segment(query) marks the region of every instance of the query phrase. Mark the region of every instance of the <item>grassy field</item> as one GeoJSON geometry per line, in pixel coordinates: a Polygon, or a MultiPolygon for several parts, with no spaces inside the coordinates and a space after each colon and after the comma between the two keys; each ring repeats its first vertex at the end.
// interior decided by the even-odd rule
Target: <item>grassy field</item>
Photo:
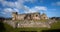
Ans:
{"type": "Polygon", "coordinates": [[[51,26],[51,29],[60,29],[60,20],[56,20],[59,21],[57,23],[53,23],[51,26]]]}
{"type": "MultiPolygon", "coordinates": [[[[59,21],[57,23],[53,23],[51,26],[51,28],[35,28],[29,27],[31,28],[25,27],[27,28],[14,28],[9,25],[5,23],[4,24],[4,28],[5,30],[2,29],[2,31],[1,30],[0,28],[0,32],[16,32],[26,31],[30,32],[33,31],[37,32],[35,31],[40,32],[44,30],[56,29],[60,29],[60,20],[56,20],[59,21]]],[[[3,27],[2,26],[2,28],[3,28],[3,27]]]]}

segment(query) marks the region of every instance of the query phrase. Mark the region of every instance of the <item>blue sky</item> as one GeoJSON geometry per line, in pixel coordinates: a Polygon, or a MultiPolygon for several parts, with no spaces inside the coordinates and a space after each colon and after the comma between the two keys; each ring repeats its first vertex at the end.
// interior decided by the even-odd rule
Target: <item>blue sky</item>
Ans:
{"type": "Polygon", "coordinates": [[[42,15],[43,11],[48,17],[60,17],[60,0],[0,0],[0,16],[7,17],[11,17],[12,12],[18,12],[19,14],[28,13],[40,12],[42,15]]]}

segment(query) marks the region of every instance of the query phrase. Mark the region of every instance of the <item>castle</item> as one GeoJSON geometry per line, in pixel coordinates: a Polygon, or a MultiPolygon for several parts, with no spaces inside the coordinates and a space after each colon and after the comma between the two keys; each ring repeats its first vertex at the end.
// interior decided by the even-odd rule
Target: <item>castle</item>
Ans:
{"type": "Polygon", "coordinates": [[[12,20],[39,20],[44,19],[42,20],[47,19],[49,18],[47,16],[44,12],[42,15],[38,12],[32,13],[23,14],[19,14],[16,12],[12,12],[12,20]]]}

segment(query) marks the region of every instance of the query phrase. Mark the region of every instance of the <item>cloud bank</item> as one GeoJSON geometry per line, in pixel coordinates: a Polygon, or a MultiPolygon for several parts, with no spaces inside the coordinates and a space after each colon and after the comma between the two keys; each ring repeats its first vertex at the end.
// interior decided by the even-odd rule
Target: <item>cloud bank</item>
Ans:
{"type": "Polygon", "coordinates": [[[52,3],[52,5],[59,6],[60,6],[60,2],[59,1],[57,2],[52,3]]]}
{"type": "Polygon", "coordinates": [[[47,7],[41,6],[37,6],[30,8],[26,6],[25,5],[26,9],[25,13],[30,13],[42,11],[47,11],[47,7]]]}
{"type": "Polygon", "coordinates": [[[9,2],[5,0],[0,0],[0,4],[1,2],[4,8],[5,7],[7,6],[7,8],[2,9],[5,10],[3,11],[7,13],[10,12],[19,12],[21,8],[23,11],[24,9],[24,13],[29,13],[38,12],[42,10],[45,11],[47,10],[47,7],[41,6],[35,6],[31,8],[30,8],[27,6],[23,4],[26,2],[34,3],[36,0],[18,0],[14,2],[9,2]],[[9,7],[9,8],[8,9],[8,7],[9,7]]]}

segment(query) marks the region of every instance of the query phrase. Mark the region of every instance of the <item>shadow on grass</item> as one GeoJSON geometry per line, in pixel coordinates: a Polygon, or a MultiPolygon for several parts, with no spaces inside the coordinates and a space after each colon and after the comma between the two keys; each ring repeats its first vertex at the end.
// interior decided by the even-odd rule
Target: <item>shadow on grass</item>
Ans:
{"type": "Polygon", "coordinates": [[[60,29],[52,29],[50,30],[43,30],[40,32],[60,32],[60,29]]]}
{"type": "Polygon", "coordinates": [[[5,30],[4,23],[3,25],[4,18],[0,18],[0,32],[4,32],[5,30]]]}

